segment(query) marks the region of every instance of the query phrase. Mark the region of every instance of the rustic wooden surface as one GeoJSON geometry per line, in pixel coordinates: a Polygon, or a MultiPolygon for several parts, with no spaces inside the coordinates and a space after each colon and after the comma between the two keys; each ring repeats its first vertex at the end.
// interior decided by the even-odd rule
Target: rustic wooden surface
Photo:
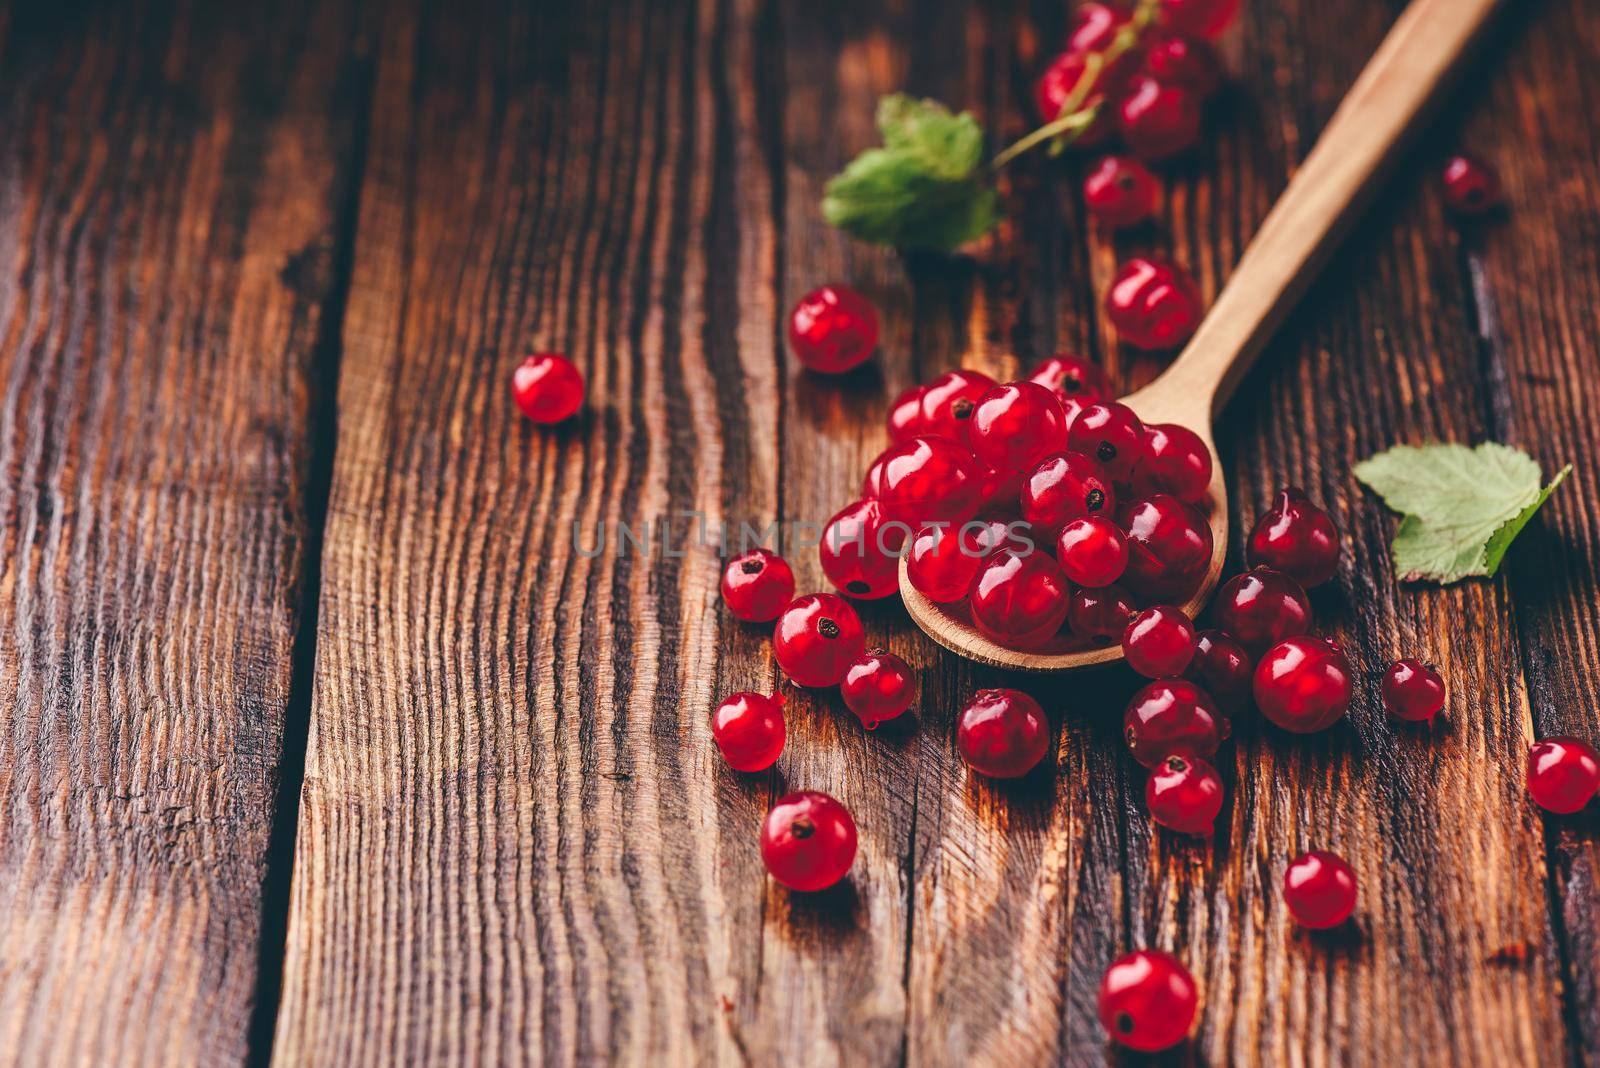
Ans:
{"type": "MultiPolygon", "coordinates": [[[[1171,169],[1159,224],[1111,238],[1082,217],[1074,161],[1025,163],[1007,179],[1007,223],[969,257],[904,257],[852,243],[819,222],[821,183],[868,142],[876,96],[903,87],[976,110],[998,139],[1027,129],[1029,82],[1065,29],[1068,4],[1042,0],[527,4],[323,3],[253,13],[149,2],[0,6],[0,870],[0,1061],[7,1063],[1098,1063],[1110,1057],[1093,1008],[1100,971],[1126,948],[1161,945],[1189,961],[1205,992],[1201,1024],[1180,1062],[1551,1064],[1600,1058],[1600,822],[1543,818],[1524,800],[1521,754],[1534,736],[1600,733],[1600,477],[1592,468],[1600,307],[1600,12],[1584,0],[1512,0],[1486,52],[1241,391],[1219,429],[1238,530],[1288,481],[1327,501],[1351,538],[1338,579],[1315,600],[1365,682],[1348,723],[1303,740],[1242,723],[1222,765],[1230,800],[1209,845],[1153,833],[1117,733],[1131,675],[1021,680],[954,660],[886,603],[863,611],[870,636],[920,667],[918,716],[865,734],[833,695],[794,693],[787,754],[769,775],[729,773],[710,742],[706,715],[721,693],[777,684],[766,634],[722,614],[704,525],[827,520],[883,442],[887,398],[958,363],[1006,376],[1060,347],[1092,353],[1131,389],[1164,365],[1118,348],[1097,303],[1121,257],[1155,249],[1189,264],[1211,295],[1401,5],[1253,0],[1223,46],[1234,75],[1199,153],[1171,169]],[[1492,583],[1397,588],[1385,552],[1393,521],[1350,477],[1350,464],[1393,442],[1504,439],[1574,473],[1492,583]],[[834,792],[857,813],[862,849],[848,884],[807,898],[766,881],[753,843],[771,798],[801,786],[834,792]],[[1034,691],[1060,723],[1054,767],[1007,786],[969,778],[953,748],[952,716],[976,687],[1008,682],[1034,691]],[[840,381],[799,374],[781,344],[782,314],[802,291],[836,277],[865,289],[886,323],[880,358],[840,381]],[[1342,851],[1364,879],[1357,923],[1328,937],[1289,924],[1276,890],[1287,857],[1312,845],[1342,851]],[[591,405],[573,425],[543,432],[518,419],[504,391],[510,366],[532,346],[566,349],[589,376],[591,405]],[[1429,179],[1441,154],[1464,144],[1499,166],[1511,210],[1464,228],[1446,218],[1429,179]],[[1401,652],[1433,658],[1453,687],[1446,720],[1430,732],[1383,718],[1375,679],[1401,652]],[[616,527],[648,520],[687,555],[619,550],[616,527]]],[[[795,551],[801,586],[821,584],[814,552],[795,551]]]]}

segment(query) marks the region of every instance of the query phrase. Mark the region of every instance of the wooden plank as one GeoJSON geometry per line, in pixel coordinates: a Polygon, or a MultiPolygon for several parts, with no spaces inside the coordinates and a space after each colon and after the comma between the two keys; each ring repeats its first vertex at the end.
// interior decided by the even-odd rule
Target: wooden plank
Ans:
{"type": "Polygon", "coordinates": [[[308,535],[311,403],[321,318],[333,292],[338,211],[352,152],[352,27],[347,4],[289,4],[250,15],[204,5],[12,5],[0,17],[0,471],[0,923],[0,1061],[18,1064],[225,1063],[246,1057],[262,927],[262,892],[308,535]]]}

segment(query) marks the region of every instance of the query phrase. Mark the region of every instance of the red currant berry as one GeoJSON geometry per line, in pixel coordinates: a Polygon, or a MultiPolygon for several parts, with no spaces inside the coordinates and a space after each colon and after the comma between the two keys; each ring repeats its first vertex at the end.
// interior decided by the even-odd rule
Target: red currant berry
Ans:
{"type": "Polygon", "coordinates": [[[1240,0],[1161,0],[1167,26],[1174,30],[1207,38],[1215,38],[1231,24],[1237,15],[1240,7],[1240,0]]]}
{"type": "Polygon", "coordinates": [[[801,363],[809,369],[820,373],[835,374],[850,370],[866,360],[877,346],[879,334],[878,316],[871,303],[857,291],[844,284],[823,285],[803,296],[791,313],[787,330],[790,346],[801,363]]]}
{"type": "Polygon", "coordinates": [[[1042,461],[1022,482],[1019,500],[1023,519],[1048,531],[1060,531],[1070,520],[1084,516],[1113,514],[1116,503],[1111,476],[1101,464],[1081,452],[1071,452],[1052,456],[1042,461]]]}
{"type": "Polygon", "coordinates": [[[574,415],[582,405],[584,397],[584,383],[580,372],[564,355],[556,353],[536,353],[525,358],[514,371],[512,378],[512,392],[515,403],[528,419],[541,424],[557,423],[574,415]]]}
{"type": "Polygon", "coordinates": [[[878,500],[866,499],[854,502],[831,518],[818,545],[822,572],[835,587],[850,596],[865,599],[876,599],[898,592],[898,555],[908,534],[904,524],[884,522],[878,500]]]}
{"type": "Polygon", "coordinates": [[[1011,689],[989,689],[979,691],[972,702],[959,716],[957,728],[957,744],[961,757],[975,772],[994,778],[1017,778],[1031,771],[1047,754],[1050,741],[1050,727],[1042,708],[1027,694],[1011,689]]]}
{"type": "Polygon", "coordinates": [[[1075,401],[1081,404],[1114,396],[1114,390],[1110,377],[1099,365],[1085,358],[1067,353],[1058,353],[1035,366],[1029,373],[1028,380],[1053,390],[1061,401],[1075,401]]]}
{"type": "Polygon", "coordinates": [[[1014,548],[1002,548],[983,561],[970,592],[970,608],[974,623],[981,632],[993,640],[1009,647],[1023,649],[1034,647],[1052,638],[1059,630],[1067,614],[1070,594],[1068,582],[1054,558],[1041,551],[1024,552],[1014,548]]]}
{"type": "Polygon", "coordinates": [[[1111,46],[1120,30],[1129,20],[1127,14],[1112,5],[1098,2],[1089,2],[1078,6],[1073,13],[1073,22],[1067,39],[1066,50],[1081,53],[1105,51],[1111,46]]]}
{"type": "Polygon", "coordinates": [[[864,650],[864,636],[859,617],[846,599],[830,594],[811,594],[796,599],[786,606],[778,618],[774,633],[774,654],[782,670],[798,685],[813,688],[837,685],[844,676],[848,667],[864,650]]]}
{"type": "MultiPolygon", "coordinates": [[[[1067,51],[1058,55],[1041,76],[1035,87],[1035,102],[1042,120],[1047,123],[1061,117],[1062,109],[1075,94],[1088,66],[1085,52],[1067,51]]],[[[1076,137],[1075,145],[1085,147],[1103,141],[1112,131],[1112,122],[1102,113],[1076,137]]],[[[1103,70],[1096,78],[1096,83],[1078,105],[1079,110],[1097,107],[1103,98],[1103,87],[1111,83],[1103,70]]],[[[1120,74],[1123,65],[1119,64],[1113,69],[1120,74]]]]}
{"type": "Polygon", "coordinates": [[[1051,390],[1032,382],[1013,382],[994,388],[983,396],[972,415],[969,432],[973,453],[983,462],[992,467],[1024,472],[1061,448],[1066,439],[1066,417],[1061,404],[1051,390]]]}
{"type": "Polygon", "coordinates": [[[795,580],[791,567],[784,558],[763,548],[758,548],[734,558],[725,566],[721,582],[721,595],[730,612],[738,619],[754,622],[765,622],[775,619],[794,596],[795,580]]]}
{"type": "Polygon", "coordinates": [[[1192,1027],[1198,1004],[1197,987],[1191,975],[1181,962],[1167,953],[1153,950],[1140,950],[1120,958],[1108,968],[1101,981],[1098,996],[1098,1011],[1101,1022],[1109,1036],[1121,1045],[1137,1051],[1154,1052],[1167,1049],[1184,1040],[1192,1027]]]}
{"type": "Polygon", "coordinates": [[[1442,174],[1443,193],[1446,206],[1459,215],[1475,215],[1485,213],[1498,205],[1501,197],[1501,186],[1495,171],[1480,159],[1466,155],[1455,155],[1448,160],[1442,174]]]}
{"type": "Polygon", "coordinates": [[[785,699],[780,693],[769,696],[751,692],[739,692],[725,699],[713,713],[711,728],[714,739],[727,763],[735,770],[743,772],[757,772],[767,768],[777,761],[785,745],[786,731],[782,708],[785,699]]]}
{"type": "Polygon", "coordinates": [[[1570,737],[1550,737],[1530,746],[1527,768],[1527,788],[1534,801],[1546,810],[1560,814],[1570,814],[1584,808],[1600,787],[1600,754],[1586,742],[1570,737]]]}
{"type": "Polygon", "coordinates": [[[1126,481],[1142,460],[1144,453],[1144,426],[1135,413],[1126,406],[1114,401],[1092,403],[1084,407],[1074,420],[1067,436],[1067,449],[1093,457],[1115,481],[1126,481]]]}
{"type": "Polygon", "coordinates": [[[1069,601],[1068,626],[1074,636],[1093,645],[1104,646],[1120,640],[1136,611],[1131,597],[1120,587],[1113,585],[1098,589],[1084,588],[1073,591],[1069,601]]]}
{"type": "Polygon", "coordinates": [[[1137,155],[1146,159],[1164,159],[1189,148],[1199,140],[1202,120],[1200,97],[1194,90],[1178,85],[1166,84],[1145,74],[1134,79],[1128,93],[1118,106],[1117,113],[1120,131],[1129,148],[1137,155]]]}
{"type": "Polygon", "coordinates": [[[1203,317],[1202,299],[1197,285],[1188,273],[1170,262],[1140,257],[1129,260],[1120,270],[1107,295],[1106,306],[1108,316],[1119,335],[1128,344],[1138,349],[1161,350],[1176,348],[1191,337],[1203,317]]]}
{"type": "Polygon", "coordinates": [[[956,527],[945,525],[923,527],[914,538],[907,559],[907,577],[914,589],[936,603],[955,603],[966,598],[984,559],[1007,540],[1007,523],[1001,520],[975,521],[956,527]]]}
{"type": "Polygon", "coordinates": [[[1022,472],[993,467],[983,466],[980,474],[979,485],[979,511],[1016,512],[1023,484],[1022,472]]]}
{"type": "Polygon", "coordinates": [[[1152,817],[1157,824],[1180,833],[1195,835],[1210,835],[1223,801],[1223,786],[1217,771],[1205,760],[1195,755],[1170,755],[1153,770],[1146,787],[1146,803],[1152,817]]]}
{"type": "Polygon", "coordinates": [[[890,407],[887,424],[891,441],[897,442],[928,433],[922,414],[922,402],[927,387],[915,384],[897,396],[890,407]]]}
{"type": "Polygon", "coordinates": [[[1207,499],[1213,471],[1212,455],[1204,440],[1191,429],[1176,424],[1145,424],[1143,457],[1132,478],[1135,488],[1143,494],[1168,493],[1190,503],[1200,503],[1207,499]]]}
{"type": "Polygon", "coordinates": [[[780,884],[798,891],[816,891],[825,889],[839,882],[851,868],[857,850],[857,830],[849,811],[831,796],[817,791],[803,791],[783,796],[770,810],[762,826],[760,844],[762,859],[768,871],[780,884]]]}
{"type": "Polygon", "coordinates": [[[1300,585],[1288,575],[1270,568],[1259,567],[1231,578],[1217,594],[1213,604],[1212,617],[1217,627],[1231,635],[1248,649],[1258,653],[1292,635],[1305,633],[1311,622],[1312,612],[1310,602],[1300,585]]]}
{"type": "Polygon", "coordinates": [[[1196,649],[1196,632],[1192,622],[1182,610],[1172,606],[1158,605],[1144,610],[1130,622],[1122,637],[1122,648],[1129,665],[1135,671],[1149,678],[1160,678],[1179,675],[1189,666],[1196,649]]]}
{"type": "Polygon", "coordinates": [[[915,676],[909,665],[900,656],[874,649],[856,660],[848,669],[841,685],[841,693],[845,703],[869,731],[880,723],[900,716],[909,708],[917,689],[915,676]]]}
{"type": "Polygon", "coordinates": [[[1393,663],[1386,671],[1382,685],[1382,698],[1387,711],[1396,718],[1405,721],[1431,721],[1442,710],[1445,700],[1445,686],[1439,674],[1430,666],[1415,658],[1404,658],[1393,663]]]}
{"type": "Polygon", "coordinates": [[[1107,156],[1085,178],[1083,188],[1085,204],[1090,213],[1101,222],[1112,228],[1127,228],[1144,221],[1154,213],[1160,190],[1157,180],[1143,164],[1131,157],[1107,156]]]}
{"type": "Polygon", "coordinates": [[[1222,630],[1201,630],[1197,636],[1195,656],[1185,676],[1203,686],[1226,711],[1235,712],[1244,707],[1251,698],[1253,663],[1245,647],[1222,630]]]}
{"type": "Polygon", "coordinates": [[[1118,521],[1129,540],[1129,562],[1122,582],[1134,592],[1148,599],[1168,599],[1181,601],[1197,588],[1209,565],[1213,549],[1212,533],[1203,516],[1191,506],[1171,495],[1158,494],[1125,504],[1118,509],[1118,521]]]}
{"type": "Polygon", "coordinates": [[[928,384],[924,391],[922,401],[922,424],[926,434],[945,437],[963,446],[968,446],[968,428],[977,404],[996,384],[993,379],[980,372],[959,368],[941,375],[928,384]]]}
{"type": "Polygon", "coordinates": [[[1183,87],[1193,92],[1202,99],[1211,96],[1222,83],[1222,65],[1213,46],[1206,40],[1179,34],[1162,35],[1152,42],[1144,55],[1144,70],[1162,83],[1183,87]]]}
{"type": "Polygon", "coordinates": [[[1274,508],[1262,514],[1251,531],[1246,548],[1247,560],[1252,566],[1265,565],[1286,573],[1308,589],[1326,582],[1335,572],[1341,548],[1340,536],[1329,516],[1296,487],[1288,487],[1279,492],[1274,508]]]}
{"type": "Polygon", "coordinates": [[[1133,758],[1151,770],[1171,755],[1190,755],[1210,759],[1230,733],[1230,722],[1223,717],[1211,697],[1197,685],[1184,679],[1166,678],[1151,682],[1134,695],[1124,715],[1124,734],[1133,758]]]}
{"type": "Polygon", "coordinates": [[[1103,587],[1111,585],[1122,575],[1128,561],[1128,550],[1125,536],[1111,519],[1098,515],[1074,519],[1064,526],[1057,540],[1057,559],[1063,571],[1071,581],[1086,587],[1103,587]]]}
{"type": "Polygon", "coordinates": [[[1253,688],[1257,706],[1267,719],[1282,728],[1297,733],[1310,733],[1326,729],[1343,717],[1350,703],[1352,691],[1350,665],[1336,642],[1307,635],[1289,637],[1268,650],[1256,667],[1253,688]]]}
{"type": "Polygon", "coordinates": [[[1284,900],[1293,918],[1302,926],[1313,929],[1328,929],[1343,923],[1352,913],[1356,905],[1358,890],[1356,875],[1345,860],[1335,853],[1314,850],[1305,853],[1294,859],[1286,869],[1283,882],[1284,900]]]}
{"type": "Polygon", "coordinates": [[[863,499],[878,499],[881,493],[884,464],[894,446],[889,449],[879,453],[870,464],[863,478],[861,495],[863,499]]]}
{"type": "Polygon", "coordinates": [[[982,470],[966,449],[942,437],[916,437],[893,446],[883,455],[883,467],[878,497],[885,519],[907,524],[914,529],[924,524],[938,521],[961,523],[971,518],[978,508],[982,483],[982,470]]]}

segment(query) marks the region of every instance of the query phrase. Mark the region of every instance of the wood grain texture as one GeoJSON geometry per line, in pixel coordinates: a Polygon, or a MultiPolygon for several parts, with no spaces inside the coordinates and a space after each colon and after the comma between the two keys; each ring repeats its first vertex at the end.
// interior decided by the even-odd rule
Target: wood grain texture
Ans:
{"type": "Polygon", "coordinates": [[[283,4],[271,20],[198,4],[10,5],[0,12],[0,593],[0,1058],[7,1064],[233,1063],[245,1058],[262,925],[262,890],[308,530],[312,362],[329,293],[341,180],[352,160],[346,83],[353,50],[346,4],[283,4]]]}

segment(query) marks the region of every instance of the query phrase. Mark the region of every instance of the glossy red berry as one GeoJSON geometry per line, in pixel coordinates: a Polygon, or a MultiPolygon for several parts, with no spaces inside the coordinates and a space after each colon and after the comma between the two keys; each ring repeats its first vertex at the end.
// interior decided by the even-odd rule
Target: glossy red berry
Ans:
{"type": "Polygon", "coordinates": [[[1135,413],[1126,406],[1114,401],[1102,401],[1086,405],[1073,421],[1067,436],[1067,449],[1093,457],[1115,481],[1127,481],[1144,456],[1144,426],[1135,413]]]}
{"type": "Polygon", "coordinates": [[[1343,717],[1350,703],[1352,693],[1351,670],[1347,660],[1337,643],[1309,635],[1289,637],[1268,650],[1257,665],[1253,682],[1256,704],[1263,716],[1283,729],[1298,733],[1310,733],[1326,729],[1343,717]]]}
{"type": "Polygon", "coordinates": [[[896,442],[927,433],[922,412],[922,402],[927,388],[922,385],[914,385],[897,396],[890,406],[887,422],[890,439],[896,442]]]}
{"type": "Polygon", "coordinates": [[[1144,54],[1144,69],[1157,80],[1163,83],[1183,87],[1197,94],[1202,100],[1215,92],[1222,82],[1222,65],[1213,46],[1206,40],[1181,34],[1165,34],[1152,41],[1144,54]]]}
{"type": "Polygon", "coordinates": [[[1016,513],[1023,483],[1022,472],[982,465],[979,480],[979,512],[1016,513]]]}
{"type": "Polygon", "coordinates": [[[1213,472],[1212,455],[1204,440],[1191,429],[1175,424],[1145,424],[1143,456],[1132,477],[1135,488],[1143,494],[1168,493],[1190,503],[1197,504],[1207,500],[1213,472]]]}
{"type": "Polygon", "coordinates": [[[1098,589],[1082,588],[1074,590],[1070,598],[1067,622],[1070,632],[1077,638],[1094,646],[1105,646],[1119,641],[1137,610],[1129,594],[1119,586],[1113,585],[1098,589]]]}
{"type": "Polygon", "coordinates": [[[885,519],[903,523],[914,529],[931,522],[963,523],[974,515],[979,505],[982,474],[981,468],[965,448],[943,437],[916,437],[892,446],[884,455],[878,498],[885,519]]]}
{"type": "Polygon", "coordinates": [[[1466,155],[1455,155],[1448,160],[1442,173],[1443,196],[1447,207],[1459,215],[1477,215],[1488,211],[1500,204],[1501,188],[1497,174],[1489,165],[1474,157],[1466,155]]]}
{"type": "Polygon", "coordinates": [[[1135,154],[1146,159],[1164,159],[1189,148],[1199,141],[1202,119],[1200,95],[1186,86],[1167,84],[1147,75],[1136,77],[1117,108],[1118,126],[1124,141],[1135,154]]]}
{"type": "Polygon", "coordinates": [[[1149,678],[1160,678],[1179,675],[1188,668],[1196,649],[1196,631],[1191,620],[1181,609],[1171,606],[1159,605],[1143,610],[1129,624],[1122,637],[1122,646],[1125,658],[1132,669],[1149,678]]]}
{"type": "Polygon", "coordinates": [[[791,312],[788,327],[789,343],[799,361],[809,369],[821,373],[838,374],[856,367],[871,355],[878,343],[879,325],[876,311],[865,297],[850,287],[838,283],[819,287],[803,296],[791,312]]]}
{"type": "Polygon", "coordinates": [[[1107,156],[1100,161],[1084,180],[1083,191],[1085,205],[1091,214],[1102,223],[1113,228],[1130,227],[1146,220],[1154,213],[1160,192],[1159,182],[1142,163],[1131,157],[1107,156]]]}
{"type": "Polygon", "coordinates": [[[766,868],[776,881],[796,891],[819,891],[838,883],[849,871],[857,851],[857,829],[849,812],[842,804],[827,794],[815,791],[802,791],[781,797],[763,821],[760,839],[761,855],[766,868]]]}
{"type": "Polygon", "coordinates": [[[1059,353],[1040,362],[1028,374],[1028,380],[1053,390],[1059,399],[1065,401],[1071,400],[1083,404],[1112,397],[1114,388],[1109,376],[1099,365],[1085,358],[1068,353],[1059,353]]]}
{"type": "Polygon", "coordinates": [[[1200,292],[1192,277],[1181,268],[1167,261],[1139,257],[1129,260],[1114,279],[1106,300],[1107,314],[1122,340],[1137,349],[1164,350],[1176,348],[1189,339],[1199,325],[1203,312],[1200,292]]]}
{"type": "Polygon", "coordinates": [[[1534,801],[1546,810],[1560,814],[1574,813],[1585,807],[1600,788],[1600,754],[1586,742],[1572,737],[1550,737],[1530,746],[1527,765],[1527,788],[1534,801]]]}
{"type": "Polygon", "coordinates": [[[1279,490],[1274,507],[1261,515],[1253,527],[1246,545],[1247,560],[1253,566],[1265,565],[1286,573],[1308,589],[1326,582],[1336,571],[1341,545],[1341,538],[1330,517],[1295,486],[1279,490]]]}
{"type": "Polygon", "coordinates": [[[863,478],[861,495],[863,499],[878,499],[882,491],[884,464],[894,446],[878,454],[869,465],[863,478]]]}
{"type": "Polygon", "coordinates": [[[1251,700],[1254,662],[1243,645],[1220,629],[1201,630],[1197,636],[1195,655],[1185,676],[1202,686],[1228,712],[1237,712],[1251,700]]]}
{"type": "Polygon", "coordinates": [[[1121,577],[1128,561],[1128,550],[1125,536],[1112,519],[1102,515],[1075,518],[1064,526],[1057,540],[1057,559],[1063,571],[1072,582],[1088,587],[1103,587],[1111,585],[1121,577]]]}
{"type": "Polygon", "coordinates": [[[863,599],[883,598],[898,592],[899,553],[908,534],[904,524],[888,523],[883,519],[879,500],[863,499],[852,503],[833,516],[824,530],[818,546],[822,572],[835,587],[850,596],[863,599]]]}
{"type": "Polygon", "coordinates": [[[1223,786],[1219,775],[1210,763],[1198,756],[1173,754],[1167,757],[1153,770],[1146,787],[1146,802],[1152,818],[1157,824],[1180,833],[1203,836],[1211,834],[1223,801],[1223,786]]]}
{"type": "Polygon", "coordinates": [[[1184,1040],[1192,1027],[1198,1004],[1197,987],[1188,970],[1173,956],[1156,950],[1139,950],[1118,959],[1108,968],[1101,981],[1098,996],[1098,1014],[1103,1027],[1112,1039],[1124,1046],[1137,1051],[1154,1052],[1167,1049],[1184,1040]]]}
{"type": "Polygon", "coordinates": [[[754,772],[764,770],[777,761],[784,747],[786,736],[785,721],[782,712],[784,698],[780,693],[769,696],[751,692],[739,692],[725,699],[713,713],[711,728],[714,739],[729,766],[740,772],[754,772]]]}
{"type": "Polygon", "coordinates": [[[1230,723],[1220,712],[1213,700],[1202,688],[1185,679],[1165,678],[1151,682],[1134,695],[1124,715],[1124,736],[1134,759],[1151,770],[1171,755],[1189,755],[1210,759],[1230,733],[1230,723]]]}
{"type": "Polygon", "coordinates": [[[830,594],[811,594],[796,599],[786,606],[777,619],[774,634],[774,655],[785,674],[798,685],[813,688],[836,685],[842,680],[850,664],[860,656],[864,647],[864,633],[857,613],[844,598],[830,594]]]}
{"type": "Polygon", "coordinates": [[[1415,658],[1404,658],[1390,665],[1385,674],[1382,685],[1382,699],[1389,714],[1403,721],[1431,721],[1443,708],[1446,694],[1443,680],[1432,667],[1415,658]]]}
{"type": "Polygon", "coordinates": [[[1001,548],[984,560],[971,589],[969,604],[973,620],[979,631],[999,644],[1018,649],[1033,648],[1052,638],[1059,630],[1068,613],[1070,592],[1068,582],[1054,558],[1042,551],[1025,552],[1012,548],[1001,548]]]}
{"type": "Polygon", "coordinates": [[[1061,404],[1052,391],[1035,382],[1011,382],[992,389],[981,398],[971,418],[969,436],[973,452],[984,464],[1001,469],[1024,471],[1036,465],[1047,456],[1061,449],[1066,439],[1066,417],[1061,404]]]}
{"type": "Polygon", "coordinates": [[[1258,653],[1290,636],[1305,633],[1311,623],[1312,610],[1308,597],[1298,583],[1286,574],[1270,568],[1259,567],[1231,578],[1218,592],[1213,602],[1212,617],[1217,627],[1232,636],[1248,649],[1258,653]]]}
{"type": "Polygon", "coordinates": [[[916,678],[910,666],[899,656],[880,650],[873,650],[865,654],[850,665],[841,684],[841,694],[845,703],[869,731],[880,723],[901,716],[910,706],[916,694],[916,678]]]}
{"type": "Polygon", "coordinates": [[[1091,1],[1078,6],[1073,12],[1073,20],[1066,43],[1066,50],[1080,53],[1105,51],[1112,45],[1119,31],[1129,20],[1127,13],[1110,4],[1091,1]]]}
{"type": "Polygon", "coordinates": [[[1161,0],[1167,26],[1176,31],[1208,38],[1215,38],[1230,25],[1238,14],[1241,0],[1161,0]]]}
{"type": "Polygon", "coordinates": [[[1196,590],[1209,565],[1213,549],[1212,533],[1203,516],[1192,506],[1169,494],[1158,494],[1120,505],[1117,519],[1129,540],[1129,561],[1122,583],[1136,594],[1148,599],[1165,599],[1181,601],[1196,590]]]}
{"type": "Polygon", "coordinates": [[[979,691],[957,720],[957,744],[961,757],[976,772],[994,778],[1017,778],[1031,771],[1047,754],[1050,742],[1050,727],[1042,708],[1027,694],[1011,689],[988,689],[979,691]]]}
{"type": "Polygon", "coordinates": [[[1313,929],[1327,929],[1341,924],[1351,915],[1357,902],[1358,890],[1356,875],[1342,857],[1330,852],[1313,850],[1305,853],[1291,861],[1285,872],[1283,883],[1284,900],[1293,918],[1302,926],[1313,929]]]}
{"type": "Polygon", "coordinates": [[[1022,480],[1019,499],[1023,518],[1048,533],[1060,531],[1067,522],[1079,517],[1114,514],[1116,500],[1111,476],[1101,464],[1081,452],[1070,452],[1047,457],[1022,480]]]}
{"type": "Polygon", "coordinates": [[[560,353],[536,353],[526,357],[514,371],[511,385],[514,401],[525,416],[537,424],[552,424],[565,420],[577,412],[584,400],[584,382],[581,374],[573,363],[560,353]]]}
{"type": "Polygon", "coordinates": [[[963,368],[959,368],[940,375],[927,385],[922,395],[921,412],[921,424],[926,434],[945,437],[964,446],[969,445],[968,427],[979,400],[996,386],[995,380],[980,372],[963,368]]]}
{"type": "MultiPolygon", "coordinates": [[[[1058,55],[1040,77],[1035,86],[1035,103],[1042,120],[1047,123],[1061,117],[1062,109],[1075,94],[1087,68],[1087,53],[1069,50],[1058,55]]],[[[1103,113],[1077,136],[1075,144],[1086,147],[1104,140],[1112,131],[1112,121],[1103,113]]],[[[1104,99],[1104,87],[1112,83],[1103,70],[1079,104],[1079,110],[1097,106],[1104,99]]],[[[1120,63],[1112,73],[1123,73],[1120,63]]]]}
{"type": "Polygon", "coordinates": [[[754,622],[772,621],[794,597],[795,581],[791,567],[784,558],[763,548],[756,548],[729,561],[724,570],[721,582],[721,595],[730,612],[739,619],[754,622]]]}
{"type": "Polygon", "coordinates": [[[941,525],[925,527],[916,534],[907,556],[907,576],[913,588],[935,603],[954,603],[966,599],[984,559],[1006,541],[1008,530],[1003,520],[974,521],[958,526],[941,525]]]}

